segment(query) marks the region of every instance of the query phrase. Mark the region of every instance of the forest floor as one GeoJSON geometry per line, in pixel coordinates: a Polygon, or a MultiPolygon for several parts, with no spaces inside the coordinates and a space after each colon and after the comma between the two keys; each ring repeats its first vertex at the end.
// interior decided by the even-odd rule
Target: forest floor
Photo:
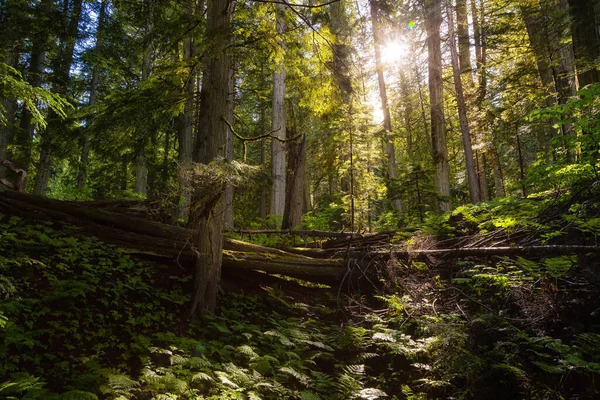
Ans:
{"type": "MultiPolygon", "coordinates": [[[[0,398],[55,399],[337,399],[599,399],[600,395],[600,259],[589,254],[512,256],[430,257],[424,261],[392,258],[379,268],[379,280],[373,285],[333,287],[254,271],[224,270],[219,310],[191,323],[180,323],[191,291],[191,275],[177,264],[138,259],[121,249],[98,240],[65,223],[0,214],[0,398]]],[[[415,248],[538,245],[596,245],[596,235],[600,233],[600,204],[597,186],[586,185],[584,190],[524,200],[505,200],[458,208],[451,214],[432,218],[412,234],[398,233],[396,244],[415,248]]]]}

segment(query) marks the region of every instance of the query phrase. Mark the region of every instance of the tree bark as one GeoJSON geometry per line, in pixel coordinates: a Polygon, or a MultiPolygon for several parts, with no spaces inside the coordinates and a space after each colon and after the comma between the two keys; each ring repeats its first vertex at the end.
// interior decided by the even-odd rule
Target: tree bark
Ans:
{"type": "Polygon", "coordinates": [[[451,58],[458,110],[460,126],[462,135],[463,146],[465,158],[471,201],[474,204],[480,201],[479,181],[475,164],[471,142],[471,136],[467,116],[466,105],[461,78],[461,74],[455,39],[455,34],[452,9],[449,6],[447,9],[450,45],[451,58]]]}
{"type": "Polygon", "coordinates": [[[600,55],[600,0],[568,0],[572,18],[571,28],[575,58],[577,67],[579,86],[583,87],[596,82],[600,82],[600,69],[596,66],[600,55]]]}
{"type": "MultiPolygon", "coordinates": [[[[47,29],[52,12],[53,0],[42,0],[37,7],[35,12],[39,25],[37,25],[32,38],[32,48],[28,71],[28,83],[33,87],[40,87],[42,83],[42,75],[46,60],[46,53],[48,45],[50,31],[47,29]]],[[[20,126],[23,136],[19,142],[22,150],[21,157],[17,157],[15,162],[19,167],[28,172],[32,162],[31,158],[33,141],[34,134],[36,129],[31,112],[24,107],[20,122],[20,126]]]]}
{"type": "Polygon", "coordinates": [[[455,10],[456,12],[457,27],[456,32],[458,40],[458,49],[461,78],[465,80],[465,85],[469,91],[470,91],[474,84],[473,79],[473,75],[471,61],[470,50],[471,42],[470,44],[467,7],[467,0],[456,0],[455,10]]]}
{"type": "MultiPolygon", "coordinates": [[[[229,94],[231,74],[231,58],[229,51],[232,10],[233,6],[229,0],[209,0],[207,4],[207,35],[210,39],[207,51],[203,58],[204,71],[202,85],[203,98],[200,106],[199,143],[199,162],[207,164],[219,158],[225,158],[226,143],[229,128],[225,119],[229,94]]],[[[196,188],[195,199],[201,198],[202,194],[197,191],[207,190],[212,197],[209,203],[196,207],[190,218],[190,222],[197,232],[194,242],[196,247],[197,257],[194,279],[194,289],[188,315],[193,316],[197,311],[214,310],[216,306],[217,292],[221,274],[224,216],[223,194],[225,189],[224,184],[214,182],[210,187],[196,188]]]]}
{"type": "Polygon", "coordinates": [[[486,153],[482,151],[476,153],[477,163],[477,174],[479,178],[478,182],[480,191],[480,197],[481,201],[489,201],[489,192],[487,176],[487,160],[486,153]]]}
{"type": "Polygon", "coordinates": [[[425,21],[427,36],[429,81],[431,123],[432,149],[432,154],[434,162],[436,166],[436,174],[435,181],[437,192],[440,197],[439,206],[441,211],[450,211],[452,207],[449,201],[450,193],[450,182],[446,133],[444,123],[443,88],[442,75],[442,63],[441,50],[440,27],[442,20],[440,0],[426,0],[425,5],[426,16],[425,21]]]}
{"type": "MultiPolygon", "coordinates": [[[[271,156],[273,184],[272,188],[270,214],[282,216],[284,212],[285,205],[286,167],[286,157],[285,144],[277,140],[272,140],[272,158],[271,156]]],[[[285,97],[286,87],[286,69],[283,61],[280,61],[275,67],[273,75],[272,129],[273,134],[280,138],[285,139],[286,135],[285,97]]],[[[285,50],[285,46],[283,36],[286,30],[286,25],[284,19],[285,4],[276,4],[276,29],[278,36],[278,45],[283,53],[285,50]]]]}
{"type": "Polygon", "coordinates": [[[287,185],[285,208],[283,216],[282,229],[291,229],[299,227],[301,224],[302,210],[303,212],[305,178],[306,160],[306,135],[302,135],[299,141],[288,143],[288,168],[286,181],[287,185]]]}
{"type": "MultiPolygon", "coordinates": [[[[226,187],[224,195],[224,221],[225,227],[232,228],[234,227],[234,209],[233,205],[235,188],[230,183],[226,187]]],[[[230,75],[229,80],[227,107],[226,119],[232,124],[234,119],[235,95],[234,78],[235,80],[235,65],[232,55],[231,60],[231,64],[229,67],[229,71],[230,75]]],[[[233,145],[233,132],[229,126],[227,130],[226,160],[230,162],[234,160],[233,145]]]]}
{"type": "MultiPolygon", "coordinates": [[[[573,48],[569,43],[564,43],[568,36],[568,20],[565,9],[561,11],[560,7],[567,7],[566,0],[543,0],[542,4],[536,2],[532,5],[521,5],[521,12],[530,40],[531,47],[535,56],[539,74],[546,93],[546,106],[552,106],[565,103],[576,96],[577,86],[575,75],[573,48]]],[[[545,129],[546,137],[541,139],[545,142],[549,140],[555,135],[553,126],[556,122],[551,119],[545,129]]],[[[562,135],[566,137],[574,135],[572,124],[565,124],[560,126],[562,135]]],[[[574,161],[574,153],[565,142],[567,161],[574,161]]]]}
{"type": "Polygon", "coordinates": [[[490,157],[494,178],[494,191],[495,197],[504,197],[505,195],[504,185],[500,163],[497,152],[494,147],[490,152],[490,157]]]}
{"type": "MultiPolygon", "coordinates": [[[[69,90],[70,70],[73,63],[75,46],[81,17],[83,0],[75,0],[72,8],[70,12],[66,6],[64,11],[67,15],[67,24],[64,36],[60,38],[61,46],[54,68],[53,86],[52,90],[56,93],[66,96],[69,90]]],[[[48,116],[48,123],[47,128],[41,136],[41,149],[39,162],[37,168],[37,173],[33,190],[34,194],[45,196],[48,186],[50,178],[53,160],[53,155],[59,133],[63,127],[60,121],[60,117],[51,109],[48,116]]]]}
{"type": "Polygon", "coordinates": [[[375,59],[378,81],[379,91],[384,118],[383,122],[385,147],[387,159],[388,185],[389,195],[394,209],[398,212],[402,212],[403,208],[402,202],[395,188],[398,179],[394,140],[392,133],[392,125],[391,116],[388,103],[386,84],[384,74],[384,68],[381,56],[381,48],[382,44],[381,31],[379,16],[379,10],[375,0],[370,0],[370,5],[371,21],[374,39],[375,59]]]}
{"type": "MultiPolygon", "coordinates": [[[[141,80],[144,81],[148,79],[152,72],[152,66],[154,47],[152,37],[152,33],[154,29],[154,16],[155,0],[144,0],[146,16],[145,28],[146,44],[142,57],[141,76],[141,80]]],[[[147,197],[148,187],[148,172],[146,160],[146,146],[149,138],[152,134],[151,127],[144,132],[139,140],[139,145],[135,157],[135,182],[134,191],[139,194],[147,197]]]]}
{"type": "MultiPolygon", "coordinates": [[[[87,177],[87,168],[89,160],[89,154],[90,150],[89,145],[89,137],[86,131],[84,129],[82,140],[82,152],[81,152],[79,169],[76,181],[76,185],[77,189],[83,189],[86,183],[87,177]]],[[[98,58],[103,46],[104,28],[106,13],[107,0],[102,0],[100,7],[96,35],[96,41],[94,51],[95,56],[98,58]]],[[[96,104],[98,88],[100,81],[100,67],[98,64],[98,60],[94,60],[94,65],[92,71],[92,76],[90,84],[90,92],[88,106],[92,107],[96,104]]]]}

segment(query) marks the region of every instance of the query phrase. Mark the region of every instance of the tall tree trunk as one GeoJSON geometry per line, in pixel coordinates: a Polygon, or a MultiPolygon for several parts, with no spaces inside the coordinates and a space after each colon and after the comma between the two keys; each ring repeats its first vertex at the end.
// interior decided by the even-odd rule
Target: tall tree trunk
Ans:
{"type": "MultiPolygon", "coordinates": [[[[36,19],[40,22],[36,25],[32,40],[32,48],[28,71],[28,83],[33,87],[40,87],[42,83],[42,74],[46,60],[46,53],[48,45],[49,36],[48,21],[51,17],[53,0],[42,0],[36,9],[36,19]]],[[[32,113],[25,107],[21,116],[20,125],[20,129],[23,135],[19,141],[22,149],[22,155],[17,159],[16,163],[20,168],[28,172],[32,162],[31,157],[34,134],[36,129],[33,119],[32,113]]]]}
{"type": "Polygon", "coordinates": [[[436,168],[436,174],[435,181],[437,193],[440,197],[439,207],[443,211],[451,211],[451,203],[449,202],[450,192],[450,182],[446,134],[444,123],[443,88],[442,75],[442,63],[441,50],[440,27],[442,20],[440,0],[426,0],[425,4],[426,12],[425,23],[427,35],[428,59],[430,102],[432,146],[432,154],[436,168]]]}
{"type": "MultiPolygon", "coordinates": [[[[339,89],[342,105],[341,114],[345,116],[348,112],[352,105],[353,86],[350,71],[352,47],[351,36],[352,32],[346,6],[347,8],[346,0],[341,0],[330,5],[330,31],[336,37],[332,47],[333,53],[333,72],[335,83],[339,89]]],[[[350,182],[352,174],[349,168],[348,174],[342,174],[340,178],[340,184],[342,192],[347,193],[353,198],[353,193],[349,193],[353,183],[350,182]]],[[[342,165],[347,165],[351,156],[347,150],[345,141],[341,140],[339,146],[339,159],[342,165]]],[[[349,132],[352,136],[353,128],[353,117],[343,119],[340,128],[343,132],[349,132]]]]}
{"type": "Polygon", "coordinates": [[[490,152],[490,157],[494,178],[494,185],[495,197],[504,197],[505,195],[504,185],[503,181],[499,158],[494,147],[490,152]]]}
{"type": "MultiPolygon", "coordinates": [[[[230,68],[231,62],[229,52],[232,6],[229,0],[207,0],[207,22],[206,26],[207,36],[211,38],[209,51],[203,58],[204,70],[202,86],[203,101],[201,102],[199,132],[199,162],[207,164],[219,157],[223,157],[229,128],[223,118],[227,113],[231,74],[230,68]]],[[[207,190],[211,197],[210,201],[194,210],[191,216],[192,226],[197,229],[198,234],[195,241],[197,254],[192,302],[188,311],[190,317],[198,311],[215,310],[216,301],[221,272],[223,240],[224,213],[223,194],[225,190],[225,183],[214,183],[205,188],[196,188],[195,196],[203,196],[197,192],[207,190]]]]}
{"type": "Polygon", "coordinates": [[[353,92],[352,81],[350,75],[350,68],[351,62],[350,57],[352,48],[350,42],[350,30],[348,18],[346,10],[346,0],[341,0],[334,3],[330,6],[331,21],[330,26],[331,32],[335,37],[335,41],[333,45],[333,69],[334,77],[341,94],[343,104],[348,105],[351,100],[351,96],[353,92]]]}
{"type": "Polygon", "coordinates": [[[128,169],[129,157],[127,153],[126,153],[122,155],[121,163],[120,178],[119,176],[120,186],[120,190],[123,192],[127,190],[128,174],[128,169]]]}
{"type": "Polygon", "coordinates": [[[391,116],[388,104],[386,84],[384,74],[384,68],[381,57],[381,49],[382,43],[380,22],[379,19],[379,11],[375,0],[370,0],[371,21],[374,39],[375,57],[376,66],[381,104],[384,116],[383,124],[384,128],[384,138],[386,145],[386,151],[389,183],[387,188],[390,192],[393,208],[398,212],[402,211],[402,203],[398,195],[394,189],[397,183],[397,177],[398,179],[394,140],[392,133],[392,125],[391,116]]]}
{"type": "Polygon", "coordinates": [[[451,59],[452,65],[460,125],[462,136],[463,146],[471,200],[473,204],[477,203],[480,199],[479,182],[476,169],[471,142],[471,136],[467,116],[466,105],[461,78],[461,74],[458,55],[456,48],[455,34],[452,8],[448,7],[447,9],[451,59]]]}
{"type": "Polygon", "coordinates": [[[456,0],[455,11],[456,11],[457,27],[456,33],[458,38],[458,45],[459,61],[461,77],[464,81],[468,91],[470,91],[473,86],[473,78],[471,61],[470,50],[471,45],[470,41],[468,25],[467,0],[456,0]]]}
{"type": "MultiPolygon", "coordinates": [[[[273,182],[271,200],[271,214],[283,216],[285,205],[286,167],[286,157],[285,144],[277,140],[272,140],[272,170],[273,182]]],[[[282,139],[286,139],[285,91],[286,93],[286,70],[283,60],[275,66],[273,77],[272,127],[273,134],[282,139]]],[[[278,46],[285,52],[285,46],[283,36],[286,30],[284,18],[285,5],[281,4],[276,4],[276,28],[278,36],[278,46]]]]}
{"type": "MultiPolygon", "coordinates": [[[[233,206],[234,196],[234,185],[228,184],[225,190],[224,197],[224,223],[227,228],[234,228],[234,210],[233,206]]],[[[230,74],[228,92],[227,109],[226,118],[232,125],[234,118],[235,96],[234,77],[235,79],[235,67],[232,55],[232,63],[229,67],[229,72],[230,74]]],[[[228,127],[227,133],[226,156],[226,160],[230,162],[233,161],[234,156],[233,151],[233,131],[228,127]]]]}
{"type": "MultiPolygon", "coordinates": [[[[89,158],[89,137],[86,131],[84,129],[82,140],[82,149],[79,169],[76,181],[76,187],[79,189],[83,189],[86,183],[87,177],[87,169],[89,158]]],[[[104,28],[106,13],[107,0],[102,0],[100,7],[96,35],[96,40],[94,52],[95,56],[98,57],[103,45],[104,28]]],[[[96,104],[98,87],[99,87],[100,67],[98,64],[98,60],[96,59],[93,66],[92,75],[90,86],[90,93],[88,105],[92,107],[96,104]]]]}
{"type": "Polygon", "coordinates": [[[573,45],[577,67],[579,86],[583,87],[596,82],[600,82],[600,69],[597,65],[600,54],[600,0],[568,0],[572,18],[571,32],[572,32],[573,45]]]}
{"type": "MultiPolygon", "coordinates": [[[[75,0],[69,14],[69,9],[67,0],[65,0],[65,4],[64,11],[67,17],[67,26],[63,37],[61,37],[61,49],[54,70],[53,92],[66,96],[69,88],[70,74],[70,70],[73,63],[74,53],[78,32],[78,28],[81,16],[83,0],[75,0]]],[[[60,122],[60,118],[55,112],[51,110],[48,116],[48,123],[47,128],[41,138],[41,150],[33,192],[35,195],[45,196],[48,186],[52,168],[54,147],[56,146],[57,137],[63,127],[60,122]]]]}
{"type": "MultiPolygon", "coordinates": [[[[543,7],[537,2],[532,5],[521,5],[521,13],[530,39],[530,43],[535,57],[540,78],[546,91],[546,106],[550,107],[556,104],[564,104],[570,99],[575,97],[577,89],[575,73],[573,50],[571,45],[562,43],[567,39],[568,34],[565,30],[568,25],[566,11],[561,11],[559,6],[566,6],[566,0],[544,0],[543,7]]],[[[556,122],[551,120],[545,128],[546,137],[541,139],[545,142],[549,141],[555,135],[553,126],[556,122]]],[[[575,135],[571,124],[561,125],[561,132],[563,136],[575,135]]],[[[567,147],[567,160],[574,161],[574,152],[567,147]]]]}
{"type": "MultiPolygon", "coordinates": [[[[264,183],[261,187],[260,197],[259,212],[260,218],[264,220],[268,213],[268,187],[264,183]]],[[[260,120],[258,125],[259,127],[259,134],[264,134],[266,130],[266,107],[265,102],[261,100],[260,103],[260,120]]],[[[260,163],[266,171],[267,169],[267,144],[266,139],[262,139],[260,145],[260,163]]],[[[262,73],[261,76],[265,76],[262,73]]]]}
{"type": "MultiPolygon", "coordinates": [[[[188,75],[186,78],[183,89],[183,95],[185,96],[184,111],[182,115],[178,116],[176,121],[178,142],[178,163],[177,167],[178,195],[176,199],[176,209],[172,217],[173,222],[179,219],[185,220],[188,214],[191,192],[189,179],[188,175],[191,169],[193,152],[193,122],[195,107],[194,96],[197,71],[194,69],[196,53],[196,44],[193,38],[195,31],[193,28],[183,43],[183,61],[187,68],[188,75]]],[[[185,12],[191,14],[196,14],[202,10],[203,6],[196,7],[194,0],[189,0],[184,5],[185,12]]]]}
{"type": "MultiPolygon", "coordinates": [[[[153,43],[152,34],[154,27],[153,21],[154,15],[155,0],[145,0],[146,12],[146,18],[145,33],[147,42],[144,51],[142,60],[141,77],[142,81],[147,80],[150,76],[152,69],[152,61],[154,48],[153,43]]],[[[146,132],[142,136],[137,154],[135,158],[135,192],[145,196],[147,195],[148,173],[146,158],[146,145],[152,133],[150,130],[146,132]]]]}
{"type": "Polygon", "coordinates": [[[283,216],[282,229],[293,229],[301,226],[301,221],[304,199],[305,176],[306,158],[306,135],[302,135],[301,139],[296,142],[290,142],[288,145],[288,166],[286,183],[287,184],[285,208],[283,216]]]}

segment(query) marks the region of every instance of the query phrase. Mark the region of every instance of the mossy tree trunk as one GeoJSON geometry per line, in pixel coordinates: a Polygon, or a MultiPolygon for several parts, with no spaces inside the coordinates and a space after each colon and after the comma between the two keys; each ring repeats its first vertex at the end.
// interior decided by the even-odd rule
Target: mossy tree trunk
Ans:
{"type": "Polygon", "coordinates": [[[451,203],[449,202],[450,192],[450,179],[446,133],[444,123],[443,89],[442,72],[442,55],[441,50],[440,27],[442,19],[440,0],[427,0],[425,3],[425,24],[427,35],[428,61],[430,101],[432,149],[432,154],[436,169],[435,185],[439,198],[440,196],[439,206],[442,211],[447,211],[451,210],[451,203]]]}
{"type": "MultiPolygon", "coordinates": [[[[202,97],[199,110],[200,118],[198,137],[198,161],[207,164],[219,158],[225,158],[228,130],[226,119],[231,75],[230,71],[231,59],[229,51],[232,5],[229,0],[209,0],[207,4],[207,24],[206,28],[207,42],[207,50],[203,58],[202,97]]],[[[216,300],[221,271],[223,242],[224,208],[223,198],[225,187],[225,183],[216,183],[198,190],[210,192],[211,198],[193,211],[190,217],[192,226],[198,232],[195,241],[197,255],[192,302],[188,311],[189,316],[205,310],[213,311],[216,306],[216,300]]],[[[201,197],[202,193],[195,193],[196,198],[201,197]]]]}

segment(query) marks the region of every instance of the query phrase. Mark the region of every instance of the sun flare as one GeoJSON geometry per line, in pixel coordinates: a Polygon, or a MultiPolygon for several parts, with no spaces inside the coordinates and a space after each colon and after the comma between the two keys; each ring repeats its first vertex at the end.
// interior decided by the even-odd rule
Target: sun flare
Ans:
{"type": "Polygon", "coordinates": [[[385,42],[381,49],[382,62],[389,64],[399,62],[405,59],[408,55],[409,49],[407,43],[397,39],[385,42]]]}

